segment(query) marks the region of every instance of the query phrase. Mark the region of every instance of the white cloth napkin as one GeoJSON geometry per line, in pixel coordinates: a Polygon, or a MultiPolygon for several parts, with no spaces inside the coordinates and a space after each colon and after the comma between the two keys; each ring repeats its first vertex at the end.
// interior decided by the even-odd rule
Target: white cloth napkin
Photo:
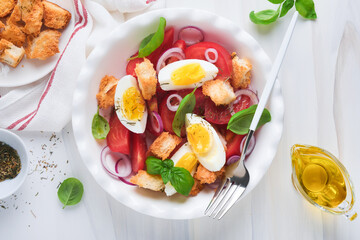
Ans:
{"type": "Polygon", "coordinates": [[[5,128],[15,130],[38,131],[60,131],[71,119],[72,98],[76,84],[77,77],[91,50],[110,32],[127,18],[126,13],[133,13],[138,14],[156,8],[164,7],[165,3],[164,0],[85,0],[81,2],[80,0],[67,0],[73,1],[75,12],[75,25],[72,31],[72,35],[65,49],[59,55],[59,59],[54,69],[51,73],[40,80],[24,86],[13,88],[0,88],[0,128],[5,128]]]}

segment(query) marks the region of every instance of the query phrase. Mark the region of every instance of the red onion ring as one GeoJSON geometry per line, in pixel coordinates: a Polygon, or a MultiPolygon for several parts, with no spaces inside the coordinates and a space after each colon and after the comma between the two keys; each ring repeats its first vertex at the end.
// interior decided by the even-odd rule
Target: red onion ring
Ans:
{"type": "Polygon", "coordinates": [[[118,152],[114,152],[110,150],[111,149],[107,146],[102,149],[101,154],[101,163],[104,168],[110,176],[115,177],[115,178],[126,177],[130,175],[132,171],[131,162],[127,155],[118,152]],[[116,171],[111,170],[111,168],[106,164],[106,160],[108,155],[111,155],[111,157],[113,161],[118,161],[115,163],[114,170],[116,171]],[[119,173],[119,164],[121,164],[121,170],[119,173]]]}
{"type": "Polygon", "coordinates": [[[171,94],[167,99],[167,103],[166,101],[167,106],[170,111],[176,112],[178,108],[181,101],[182,101],[182,97],[178,94],[171,94]],[[172,98],[176,98],[179,102],[179,104],[175,105],[171,105],[171,102],[172,98]]]}
{"type": "Polygon", "coordinates": [[[221,181],[220,180],[218,177],[215,181],[216,182],[210,183],[212,184],[207,184],[208,187],[212,189],[216,189],[219,185],[221,181]]]}
{"type": "Polygon", "coordinates": [[[241,98],[238,98],[239,96],[244,95],[249,97],[251,102],[251,105],[258,104],[259,100],[257,94],[253,91],[249,89],[241,89],[235,92],[236,100],[232,103],[235,104],[239,102],[241,98]]]}
{"type": "MultiPolygon", "coordinates": [[[[137,186],[136,185],[128,181],[128,180],[131,176],[131,174],[125,178],[121,177],[118,177],[119,179],[120,180],[126,184],[133,186],[137,186]]],[[[120,160],[116,162],[115,167],[115,172],[118,173],[118,165],[120,161],[120,160]]]]}
{"type": "Polygon", "coordinates": [[[218,59],[218,53],[216,49],[212,48],[207,48],[209,49],[206,49],[205,53],[205,57],[206,61],[210,62],[211,63],[215,63],[218,59]],[[209,55],[209,53],[213,53],[215,57],[213,58],[215,59],[211,59],[209,55]]]}
{"type": "Polygon", "coordinates": [[[156,68],[157,73],[159,73],[159,72],[166,64],[165,65],[166,60],[170,58],[171,57],[175,57],[181,60],[185,59],[185,55],[182,49],[177,47],[174,47],[169,49],[162,54],[158,61],[156,68]]]}
{"type": "Polygon", "coordinates": [[[156,111],[152,111],[150,115],[150,119],[151,125],[155,133],[159,134],[159,133],[163,132],[163,124],[162,120],[160,116],[156,111]]]}
{"type": "Polygon", "coordinates": [[[187,46],[189,46],[202,41],[204,40],[204,35],[202,30],[194,26],[188,26],[181,29],[180,30],[178,36],[178,38],[184,41],[187,46]]]}
{"type": "MultiPolygon", "coordinates": [[[[248,146],[247,152],[245,157],[249,156],[254,149],[256,143],[255,136],[251,136],[253,137],[251,138],[248,146]]],[[[240,153],[244,152],[243,151],[246,138],[247,137],[244,137],[241,142],[240,145],[240,153]]]]}
{"type": "Polygon", "coordinates": [[[239,155],[234,155],[230,157],[226,160],[226,165],[230,165],[238,161],[239,161],[240,157],[239,155]]]}

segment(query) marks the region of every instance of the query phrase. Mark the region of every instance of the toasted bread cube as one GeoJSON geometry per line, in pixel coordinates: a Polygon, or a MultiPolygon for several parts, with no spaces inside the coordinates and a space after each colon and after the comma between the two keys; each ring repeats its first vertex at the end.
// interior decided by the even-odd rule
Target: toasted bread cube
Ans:
{"type": "Polygon", "coordinates": [[[175,135],[173,135],[167,132],[162,132],[161,135],[156,138],[149,148],[149,151],[157,157],[163,160],[164,160],[170,156],[171,152],[175,149],[177,145],[181,143],[182,139],[179,137],[175,135]]]}
{"type": "Polygon", "coordinates": [[[204,165],[199,164],[197,169],[193,177],[198,180],[199,180],[201,184],[210,184],[216,181],[217,178],[222,177],[225,172],[225,167],[223,167],[218,171],[214,172],[210,171],[203,166],[204,165]]]}
{"type": "Polygon", "coordinates": [[[28,45],[25,50],[26,52],[27,58],[32,59],[36,58],[37,59],[44,60],[60,52],[59,51],[58,45],[61,34],[60,32],[56,30],[52,30],[48,29],[41,32],[38,37],[35,38],[31,37],[28,38],[28,45]]]}
{"type": "Polygon", "coordinates": [[[5,24],[0,21],[0,34],[2,30],[3,32],[4,27],[5,29],[5,24]]]}
{"type": "Polygon", "coordinates": [[[42,26],[43,12],[43,5],[41,0],[19,0],[18,3],[21,13],[22,20],[26,23],[23,29],[24,32],[29,35],[38,36],[40,32],[42,26]]]}
{"type": "Polygon", "coordinates": [[[204,184],[201,184],[199,180],[195,179],[194,180],[194,184],[189,194],[191,196],[195,196],[204,188],[204,184]]]}
{"type": "Polygon", "coordinates": [[[10,16],[7,20],[7,23],[8,25],[13,24],[17,24],[20,20],[21,22],[21,13],[19,5],[17,4],[14,8],[10,16]]]}
{"type": "Polygon", "coordinates": [[[233,89],[230,83],[226,80],[214,79],[216,80],[206,81],[204,84],[202,90],[203,94],[210,97],[213,102],[217,105],[225,105],[229,104],[236,99],[236,97],[233,89]]]}
{"type": "Polygon", "coordinates": [[[16,46],[10,42],[4,39],[1,39],[0,42],[0,54],[1,52],[0,58],[0,62],[6,63],[7,64],[14,68],[19,64],[23,57],[25,53],[25,51],[23,47],[20,47],[20,48],[16,46]]]}
{"type": "Polygon", "coordinates": [[[16,4],[16,1],[14,0],[0,0],[0,17],[4,17],[11,13],[16,4]]]}
{"type": "Polygon", "coordinates": [[[71,13],[65,9],[53,3],[47,1],[43,1],[44,11],[44,18],[43,16],[44,24],[45,26],[50,28],[59,29],[64,29],[68,24],[71,18],[71,13]]]}
{"type": "Polygon", "coordinates": [[[0,30],[0,38],[2,38],[11,42],[18,47],[22,47],[26,39],[26,35],[25,34],[19,27],[14,24],[7,24],[1,32],[0,30]]]}
{"type": "Polygon", "coordinates": [[[139,172],[134,176],[130,178],[130,182],[139,186],[140,187],[148,189],[155,191],[162,191],[165,187],[164,183],[160,175],[152,175],[143,170],[139,170],[139,172]]]}
{"type": "Polygon", "coordinates": [[[99,108],[103,109],[114,106],[114,98],[117,84],[119,80],[113,76],[111,76],[105,75],[107,76],[103,77],[100,83],[99,87],[99,91],[96,97],[98,101],[98,104],[99,108]]]}
{"type": "Polygon", "coordinates": [[[150,100],[154,94],[155,96],[157,83],[156,72],[154,69],[153,64],[146,58],[143,59],[145,60],[141,63],[136,64],[135,70],[142,95],[145,100],[150,100]]]}
{"type": "Polygon", "coordinates": [[[246,59],[241,59],[237,56],[235,52],[233,52],[231,56],[232,56],[232,63],[233,69],[231,82],[232,86],[236,89],[241,88],[246,88],[250,85],[251,81],[251,74],[250,70],[252,69],[252,66],[250,62],[246,59]]]}

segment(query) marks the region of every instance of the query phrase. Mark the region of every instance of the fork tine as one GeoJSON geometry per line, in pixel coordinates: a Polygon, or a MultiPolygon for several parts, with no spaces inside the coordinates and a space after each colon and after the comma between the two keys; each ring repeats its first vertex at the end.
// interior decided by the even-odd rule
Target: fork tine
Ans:
{"type": "Polygon", "coordinates": [[[206,215],[207,213],[211,208],[213,204],[216,200],[218,196],[228,181],[228,180],[229,179],[225,178],[220,182],[222,183],[218,186],[214,195],[207,207],[204,213],[206,215]]]}
{"type": "Polygon", "coordinates": [[[220,220],[228,211],[236,202],[241,196],[245,190],[247,188],[241,187],[243,186],[238,185],[236,190],[233,194],[233,195],[229,200],[227,203],[227,205],[222,207],[221,211],[219,211],[220,216],[219,214],[218,220],[220,220]]]}
{"type": "Polygon", "coordinates": [[[219,205],[216,209],[214,216],[213,214],[213,219],[215,219],[218,214],[222,211],[225,205],[227,206],[228,201],[231,200],[232,197],[235,191],[237,190],[238,186],[237,184],[232,184],[226,192],[223,197],[223,198],[221,202],[221,206],[219,203],[219,205]]]}
{"type": "Polygon", "coordinates": [[[211,216],[215,210],[221,202],[229,189],[231,188],[232,184],[232,183],[229,178],[227,178],[225,183],[223,187],[219,192],[217,197],[214,201],[210,209],[208,210],[210,211],[208,215],[209,216],[211,216]]]}

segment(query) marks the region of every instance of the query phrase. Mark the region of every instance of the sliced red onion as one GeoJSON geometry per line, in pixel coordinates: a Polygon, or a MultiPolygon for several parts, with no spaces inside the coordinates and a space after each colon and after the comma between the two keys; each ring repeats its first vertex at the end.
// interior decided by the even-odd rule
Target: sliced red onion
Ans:
{"type": "MultiPolygon", "coordinates": [[[[133,186],[137,186],[136,185],[128,181],[133,174],[130,173],[127,177],[118,177],[119,179],[120,180],[126,184],[133,186]]],[[[118,173],[119,173],[118,170],[118,165],[120,161],[119,159],[115,165],[115,172],[118,173]]]]}
{"type": "Polygon", "coordinates": [[[242,95],[248,96],[250,99],[251,103],[250,103],[251,105],[258,104],[259,100],[257,94],[253,91],[249,89],[241,89],[235,92],[236,100],[232,103],[234,104],[238,103],[240,101],[241,97],[239,99],[238,97],[242,95]]]}
{"type": "Polygon", "coordinates": [[[202,30],[194,26],[188,26],[181,29],[180,29],[179,33],[178,38],[184,41],[187,46],[189,46],[202,41],[204,40],[204,35],[202,30]]]}
{"type": "Polygon", "coordinates": [[[131,162],[127,155],[118,152],[114,152],[110,150],[111,149],[107,146],[102,149],[101,156],[101,163],[102,165],[109,175],[116,178],[119,177],[126,177],[130,175],[132,171],[131,162]],[[114,165],[113,167],[108,166],[109,161],[106,159],[111,159],[114,165]]]}
{"type": "Polygon", "coordinates": [[[239,155],[234,155],[230,157],[229,157],[226,162],[226,165],[230,165],[238,161],[239,161],[240,157],[239,155]]]}
{"type": "MultiPolygon", "coordinates": [[[[251,138],[247,149],[246,156],[246,157],[250,155],[254,148],[256,143],[255,136],[251,136],[253,137],[251,138]]],[[[244,152],[243,151],[246,138],[247,137],[244,137],[241,142],[240,145],[240,153],[244,152]]]]}
{"type": "Polygon", "coordinates": [[[166,60],[170,58],[171,57],[175,57],[181,60],[185,59],[185,55],[182,49],[177,47],[173,47],[175,48],[171,48],[164,52],[159,59],[156,68],[156,70],[159,74],[159,72],[166,64],[166,60]]]}
{"type": "Polygon", "coordinates": [[[212,189],[216,189],[219,185],[221,181],[219,178],[215,180],[216,181],[210,184],[207,184],[208,187],[212,189]]]}
{"type": "Polygon", "coordinates": [[[215,63],[218,59],[218,53],[216,49],[212,48],[208,48],[205,52],[205,57],[206,61],[210,62],[211,63],[215,63]],[[209,54],[210,53],[214,54],[214,58],[212,59],[209,54]]]}
{"type": "Polygon", "coordinates": [[[167,99],[167,106],[170,111],[176,112],[178,108],[181,101],[182,101],[182,97],[178,94],[171,94],[167,99]],[[176,98],[178,100],[178,104],[174,105],[171,104],[171,100],[174,98],[176,98]]]}
{"type": "Polygon", "coordinates": [[[155,133],[159,133],[163,132],[163,124],[162,120],[160,116],[156,111],[152,111],[151,114],[150,119],[151,125],[155,133]]]}

